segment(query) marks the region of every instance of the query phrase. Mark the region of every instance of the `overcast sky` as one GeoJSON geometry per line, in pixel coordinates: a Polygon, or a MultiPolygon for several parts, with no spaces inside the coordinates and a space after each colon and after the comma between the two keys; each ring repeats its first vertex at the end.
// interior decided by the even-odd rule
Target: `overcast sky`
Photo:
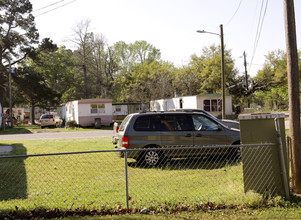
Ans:
{"type": "MultiPolygon", "coordinates": [[[[137,40],[144,40],[161,50],[161,58],[166,61],[170,61],[179,67],[187,64],[192,54],[201,55],[203,48],[213,44],[220,45],[220,39],[218,35],[196,33],[197,29],[220,34],[220,24],[224,25],[224,41],[227,49],[232,50],[232,56],[235,60],[236,67],[243,75],[244,69],[242,56],[244,51],[247,55],[248,71],[253,77],[261,67],[265,60],[264,54],[279,49],[285,50],[285,42],[283,10],[283,0],[164,0],[31,0],[36,18],[36,22],[41,38],[49,37],[59,45],[71,45],[65,41],[72,35],[72,29],[78,22],[89,19],[91,23],[91,29],[94,33],[103,34],[107,39],[110,46],[119,40],[128,43],[133,43],[137,40]]],[[[297,32],[297,44],[300,45],[301,17],[301,1],[297,0],[295,4],[295,8],[297,32]]]]}

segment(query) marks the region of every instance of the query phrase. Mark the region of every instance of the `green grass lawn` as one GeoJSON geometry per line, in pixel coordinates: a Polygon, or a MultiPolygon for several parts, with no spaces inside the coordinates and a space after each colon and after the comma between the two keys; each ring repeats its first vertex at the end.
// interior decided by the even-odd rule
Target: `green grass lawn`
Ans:
{"type": "MultiPolygon", "coordinates": [[[[18,125],[16,125],[12,128],[11,128],[8,127],[4,129],[0,129],[0,135],[11,134],[23,134],[30,133],[49,132],[63,132],[82,131],[88,131],[99,130],[99,129],[91,128],[83,128],[79,127],[71,128],[47,128],[41,129],[40,125],[22,124],[18,125]]],[[[112,127],[108,126],[103,126],[101,129],[106,130],[112,130],[112,127]]]]}
{"type": "MultiPolygon", "coordinates": [[[[290,218],[296,218],[300,216],[299,207],[301,203],[299,199],[295,198],[288,202],[278,197],[274,198],[264,198],[260,195],[255,193],[244,193],[243,186],[242,166],[240,162],[228,162],[215,161],[205,162],[198,160],[192,161],[175,160],[157,168],[148,169],[136,165],[135,160],[129,160],[128,167],[130,206],[132,214],[114,215],[111,219],[138,219],[144,217],[151,218],[180,218],[184,219],[199,218],[225,218],[234,216],[244,218],[276,218],[286,216],[290,218]],[[140,212],[143,208],[147,208],[146,215],[132,213],[140,212]]],[[[78,214],[82,213],[93,214],[92,209],[104,214],[121,214],[125,212],[126,205],[125,182],[125,166],[124,159],[120,158],[113,152],[98,153],[46,156],[6,159],[0,159],[0,206],[1,214],[17,210],[22,211],[45,209],[48,213],[64,213],[68,210],[78,214]]],[[[38,140],[1,141],[2,144],[14,146],[13,152],[9,155],[26,155],[86,151],[112,150],[111,138],[97,138],[38,140]]],[[[40,210],[42,218],[47,215],[40,210]]]]}

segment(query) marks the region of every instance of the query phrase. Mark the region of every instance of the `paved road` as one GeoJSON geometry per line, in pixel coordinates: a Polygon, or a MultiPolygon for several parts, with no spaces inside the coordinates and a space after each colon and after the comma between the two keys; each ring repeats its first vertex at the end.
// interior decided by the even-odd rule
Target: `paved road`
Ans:
{"type": "Polygon", "coordinates": [[[41,139],[56,139],[75,138],[79,138],[98,137],[111,137],[114,131],[110,130],[100,130],[98,131],[86,131],[66,132],[45,132],[37,133],[21,134],[1,135],[0,136],[0,140],[22,140],[41,139]]]}

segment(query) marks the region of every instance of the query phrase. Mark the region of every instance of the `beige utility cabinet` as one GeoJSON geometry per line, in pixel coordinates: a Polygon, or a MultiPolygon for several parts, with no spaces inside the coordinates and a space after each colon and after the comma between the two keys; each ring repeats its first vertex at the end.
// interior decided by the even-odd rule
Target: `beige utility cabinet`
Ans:
{"type": "Polygon", "coordinates": [[[241,135],[241,144],[256,144],[253,146],[242,147],[242,158],[243,168],[244,188],[245,192],[252,191],[268,196],[271,195],[273,196],[278,195],[287,197],[288,185],[288,150],[285,141],[285,126],[284,122],[285,116],[284,114],[245,114],[243,115],[239,115],[241,135]],[[278,135],[276,128],[276,118],[278,118],[281,138],[278,135]],[[277,145],[260,146],[261,143],[265,144],[270,143],[276,143],[277,145]],[[285,172],[283,172],[283,164],[285,167],[285,172]],[[280,147],[280,139],[282,145],[280,147]],[[284,158],[280,158],[282,154],[284,158]]]}

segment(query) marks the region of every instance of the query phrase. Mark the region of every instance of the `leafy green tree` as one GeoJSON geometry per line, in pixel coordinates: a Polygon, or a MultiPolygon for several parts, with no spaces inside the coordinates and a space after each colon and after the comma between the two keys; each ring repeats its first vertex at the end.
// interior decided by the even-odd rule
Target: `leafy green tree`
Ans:
{"type": "Polygon", "coordinates": [[[17,86],[17,92],[19,97],[15,100],[25,105],[31,106],[32,123],[34,124],[34,110],[35,106],[46,107],[58,105],[63,92],[71,81],[68,77],[68,68],[70,61],[63,48],[59,48],[48,38],[44,38],[38,48],[25,59],[21,62],[16,72],[13,76],[14,81],[17,86]]]}
{"type": "Polygon", "coordinates": [[[285,52],[281,50],[277,50],[269,53],[265,56],[266,60],[264,64],[263,69],[259,71],[254,79],[254,86],[260,87],[261,90],[268,90],[272,87],[282,85],[280,86],[287,84],[287,73],[286,56],[285,52]]]}
{"type": "Polygon", "coordinates": [[[175,75],[170,73],[175,69],[172,65],[166,62],[162,62],[160,59],[161,54],[159,49],[157,49],[152,45],[144,41],[137,41],[128,45],[124,41],[120,41],[115,43],[112,49],[115,55],[114,56],[117,66],[113,75],[114,87],[113,86],[114,92],[113,99],[116,101],[137,102],[135,101],[146,102],[154,98],[164,98],[172,93],[172,82],[175,75]]]}
{"type": "Polygon", "coordinates": [[[23,98],[23,104],[28,103],[31,107],[31,116],[32,114],[31,123],[35,124],[34,118],[35,112],[34,110],[35,106],[45,107],[52,106],[58,104],[60,94],[58,94],[51,88],[47,84],[47,79],[44,78],[43,75],[36,71],[31,67],[21,67],[17,69],[17,72],[14,76],[14,80],[18,86],[20,92],[19,96],[23,98]]]}
{"type": "Polygon", "coordinates": [[[258,71],[257,75],[253,80],[251,90],[255,95],[256,100],[261,99],[261,103],[266,104],[268,108],[273,109],[279,109],[279,108],[283,109],[287,108],[288,104],[287,81],[287,74],[286,55],[284,51],[280,50],[275,51],[271,52],[266,56],[266,60],[262,70],[258,71]],[[265,96],[261,95],[265,93],[265,96]]]}
{"type": "Polygon", "coordinates": [[[114,82],[115,95],[114,100],[118,101],[129,102],[139,102],[146,103],[154,99],[159,99],[163,98],[172,97],[174,89],[173,85],[174,75],[174,66],[166,62],[160,61],[162,62],[140,63],[137,64],[132,67],[132,71],[124,71],[118,74],[114,82]]]}
{"type": "Polygon", "coordinates": [[[131,51],[133,51],[132,53],[133,59],[135,63],[143,63],[148,62],[146,63],[151,63],[160,59],[161,55],[160,50],[156,49],[153,45],[150,44],[145,41],[135,41],[134,43],[129,45],[131,51]]]}
{"type": "MultiPolygon", "coordinates": [[[[186,77],[186,83],[182,87],[180,92],[186,94],[194,95],[202,93],[202,94],[221,93],[221,55],[220,48],[213,45],[212,46],[203,48],[203,54],[199,57],[195,55],[192,55],[189,62],[188,67],[184,67],[184,70],[178,73],[178,78],[181,80],[176,84],[179,84],[186,77]]],[[[232,79],[236,78],[237,71],[234,67],[234,61],[229,50],[225,50],[225,83],[227,81],[229,86],[233,85],[228,82],[232,83],[232,79]]]]}
{"type": "MultiPolygon", "coordinates": [[[[7,76],[7,71],[9,64],[13,65],[20,62],[22,60],[29,54],[33,51],[32,45],[38,43],[38,39],[39,35],[35,26],[34,19],[33,15],[31,14],[32,6],[29,0],[2,0],[0,3],[0,8],[1,12],[0,19],[0,82],[0,94],[6,94],[7,76]]],[[[7,101],[6,96],[0,95],[0,101],[3,105],[3,101],[7,101]]]]}
{"type": "Polygon", "coordinates": [[[119,70],[123,70],[128,71],[130,70],[131,66],[134,62],[133,56],[133,52],[129,45],[127,44],[123,41],[119,41],[114,44],[112,48],[115,52],[116,56],[115,57],[116,62],[119,68],[119,70]]]}
{"type": "Polygon", "coordinates": [[[150,44],[145,41],[136,41],[133,43],[127,44],[121,40],[113,45],[116,55],[116,60],[120,68],[124,70],[130,71],[130,68],[136,64],[147,63],[151,63],[155,61],[159,61],[161,56],[161,54],[160,50],[155,48],[154,46],[150,44]]]}
{"type": "Polygon", "coordinates": [[[188,65],[190,66],[185,66],[174,71],[174,80],[173,85],[175,88],[176,92],[180,95],[195,95],[199,93],[198,91],[200,86],[200,82],[198,79],[198,72],[196,67],[195,69],[193,65],[188,65]]]}
{"type": "Polygon", "coordinates": [[[63,45],[59,48],[52,48],[45,49],[40,47],[38,50],[42,49],[36,57],[32,59],[27,59],[27,65],[34,69],[35,72],[40,73],[43,78],[47,81],[47,86],[53,90],[60,95],[60,102],[63,103],[74,99],[74,94],[70,91],[72,91],[72,87],[76,87],[75,83],[73,54],[71,50],[67,50],[63,45]]]}

